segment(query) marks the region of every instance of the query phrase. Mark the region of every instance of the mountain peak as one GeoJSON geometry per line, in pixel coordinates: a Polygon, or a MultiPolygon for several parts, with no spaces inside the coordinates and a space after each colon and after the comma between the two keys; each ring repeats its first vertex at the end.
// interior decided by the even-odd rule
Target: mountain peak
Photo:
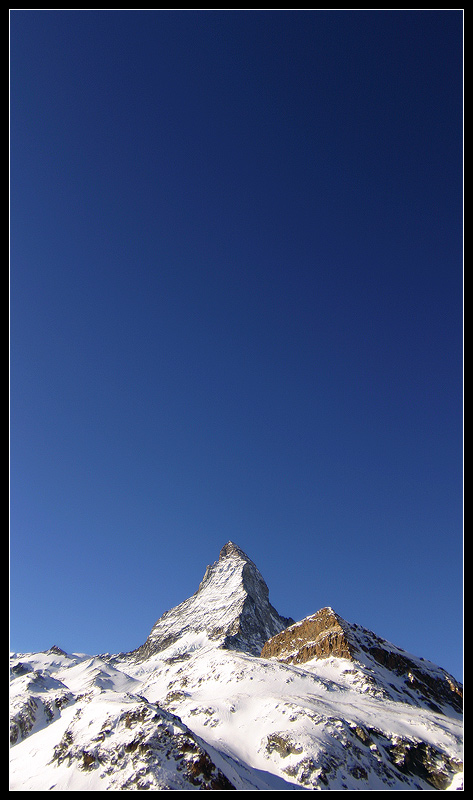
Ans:
{"type": "Polygon", "coordinates": [[[219,557],[219,561],[231,557],[236,557],[241,559],[245,561],[253,563],[242,549],[232,541],[228,541],[223,547],[220,552],[219,557]]]}
{"type": "Polygon", "coordinates": [[[181,654],[210,641],[214,646],[239,650],[258,656],[265,642],[294,622],[294,620],[280,616],[269,602],[269,590],[261,574],[254,563],[238,545],[230,541],[221,549],[218,561],[208,566],[197,590],[192,596],[161,616],[153,627],[147,641],[133,654],[140,659],[144,659],[155,653],[167,650],[181,654]]]}

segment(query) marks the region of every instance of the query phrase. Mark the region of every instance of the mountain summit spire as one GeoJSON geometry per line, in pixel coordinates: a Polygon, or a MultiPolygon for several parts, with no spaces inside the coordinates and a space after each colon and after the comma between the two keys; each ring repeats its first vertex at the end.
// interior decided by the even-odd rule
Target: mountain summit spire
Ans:
{"type": "Polygon", "coordinates": [[[210,642],[219,647],[241,650],[254,655],[259,655],[264,644],[267,640],[294,622],[291,618],[281,617],[269,602],[269,590],[257,567],[238,545],[230,541],[221,549],[218,561],[208,566],[197,591],[189,598],[160,617],[153,627],[147,640],[134,654],[139,658],[146,658],[154,653],[170,648],[170,652],[183,652],[210,642]]]}
{"type": "Polygon", "coordinates": [[[246,561],[253,563],[242,549],[232,541],[228,541],[223,547],[220,552],[219,557],[219,561],[229,557],[238,557],[246,561]]]}

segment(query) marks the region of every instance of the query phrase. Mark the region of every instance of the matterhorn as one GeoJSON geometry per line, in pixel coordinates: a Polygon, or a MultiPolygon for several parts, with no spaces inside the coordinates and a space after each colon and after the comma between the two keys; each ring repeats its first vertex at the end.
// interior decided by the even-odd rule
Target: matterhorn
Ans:
{"type": "Polygon", "coordinates": [[[218,560],[207,568],[196,593],[158,618],[144,644],[129,653],[90,655],[64,652],[57,644],[39,653],[11,653],[10,791],[195,790],[462,790],[462,685],[440,667],[390,643],[357,623],[349,623],[327,605],[300,622],[280,615],[270,603],[268,587],[254,562],[235,544],[229,541],[221,550],[218,560]]]}
{"type": "Polygon", "coordinates": [[[257,567],[239,547],[230,541],[222,549],[217,563],[208,567],[197,591],[193,596],[162,616],[155,624],[146,642],[135,653],[141,659],[170,647],[177,643],[180,648],[185,641],[188,648],[190,642],[202,641],[202,637],[222,647],[247,652],[258,657],[266,641],[295,621],[279,615],[269,602],[269,590],[257,567]]]}

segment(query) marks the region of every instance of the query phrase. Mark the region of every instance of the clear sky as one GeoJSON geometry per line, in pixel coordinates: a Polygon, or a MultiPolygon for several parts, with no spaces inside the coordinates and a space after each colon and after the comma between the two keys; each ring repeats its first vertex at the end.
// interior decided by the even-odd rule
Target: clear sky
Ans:
{"type": "Polygon", "coordinates": [[[19,652],[45,649],[55,643],[69,651],[91,653],[127,651],[141,645],[158,616],[192,594],[225,542],[234,540],[260,568],[278,612],[298,620],[324,606],[462,677],[463,589],[463,11],[18,11],[10,11],[11,115],[10,312],[10,646],[19,652]]]}

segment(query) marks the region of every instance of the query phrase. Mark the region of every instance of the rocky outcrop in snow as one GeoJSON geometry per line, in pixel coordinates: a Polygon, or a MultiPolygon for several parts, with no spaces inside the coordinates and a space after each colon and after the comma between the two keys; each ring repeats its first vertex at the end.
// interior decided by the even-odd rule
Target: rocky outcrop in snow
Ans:
{"type": "Polygon", "coordinates": [[[446,707],[457,712],[462,712],[462,685],[440,667],[406,652],[359,625],[348,623],[331,609],[327,607],[289,627],[265,643],[261,653],[262,658],[275,658],[286,663],[301,664],[317,659],[334,657],[348,659],[355,662],[371,682],[395,700],[401,696],[404,702],[426,705],[436,712],[446,707]]]}
{"type": "Polygon", "coordinates": [[[287,663],[304,663],[314,658],[324,658],[332,656],[343,658],[351,658],[353,648],[348,636],[348,626],[331,608],[327,607],[320,610],[315,614],[304,619],[292,625],[266,642],[260,655],[265,658],[275,657],[287,663]]]}
{"type": "Polygon", "coordinates": [[[10,743],[14,744],[59,717],[61,710],[71,703],[73,699],[73,694],[63,682],[40,669],[33,669],[30,664],[18,660],[12,666],[11,673],[14,680],[15,691],[11,695],[10,736],[10,743]]]}
{"type": "Polygon", "coordinates": [[[74,716],[54,750],[51,765],[58,767],[64,764],[83,773],[98,773],[104,789],[113,790],[223,790],[235,788],[227,778],[216,766],[198,738],[174,715],[137,697],[119,695],[110,703],[108,713],[103,717],[103,697],[99,695],[79,702],[74,716]]]}

